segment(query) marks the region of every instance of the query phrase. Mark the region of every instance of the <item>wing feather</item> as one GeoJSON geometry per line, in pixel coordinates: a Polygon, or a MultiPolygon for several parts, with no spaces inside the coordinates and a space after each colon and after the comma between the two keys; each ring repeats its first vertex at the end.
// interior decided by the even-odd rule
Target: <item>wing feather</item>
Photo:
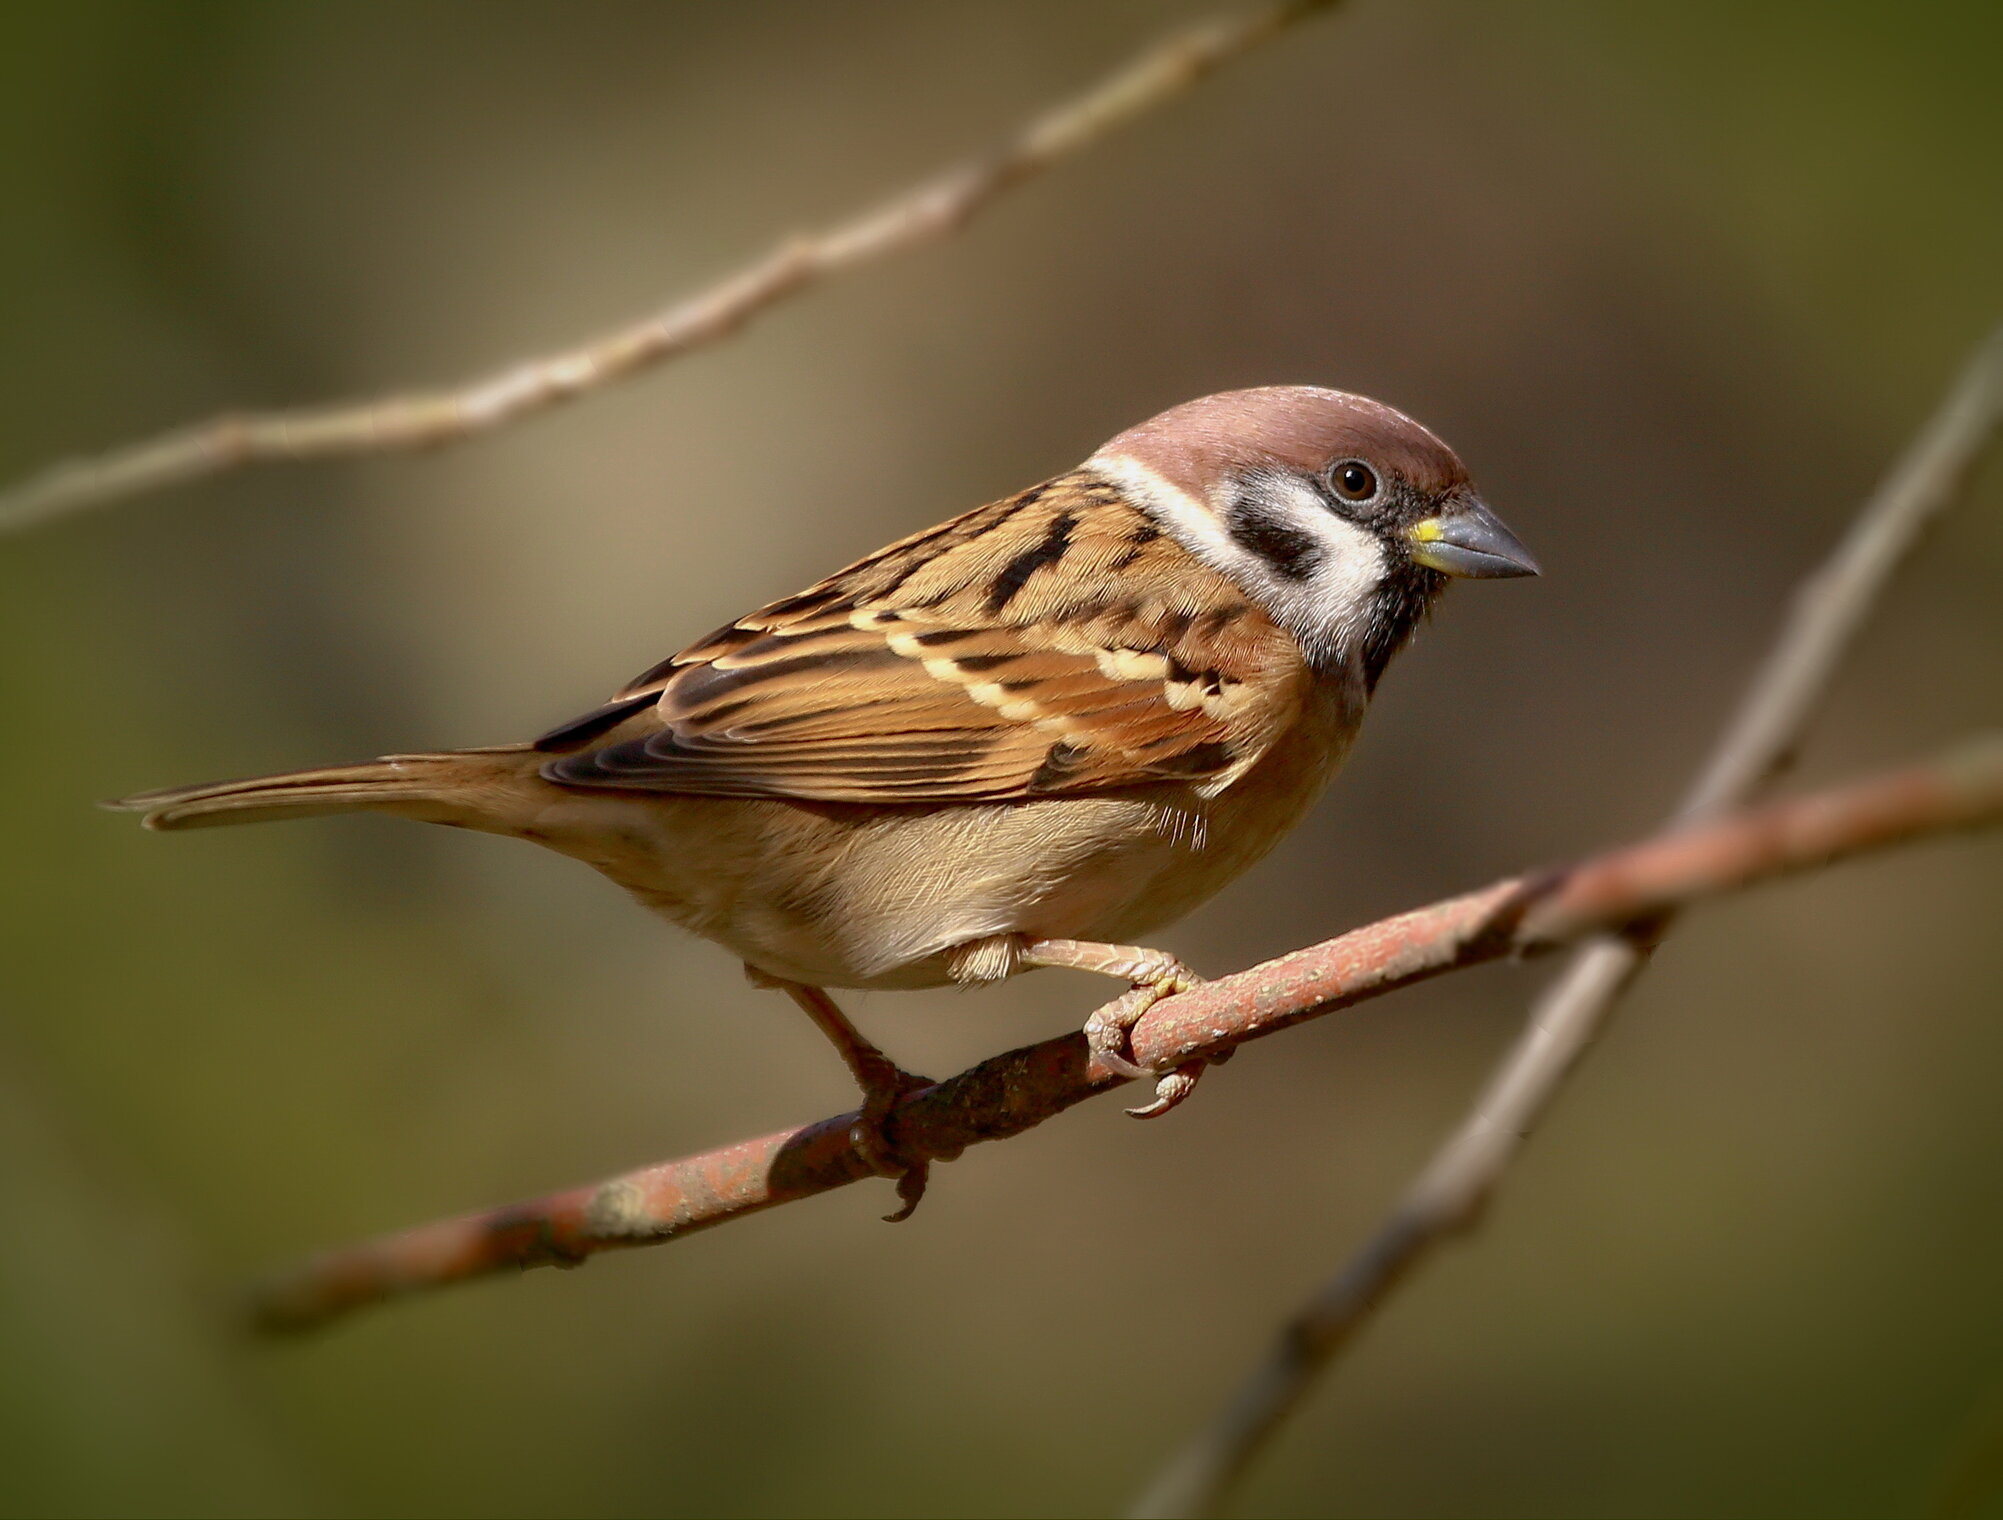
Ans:
{"type": "Polygon", "coordinates": [[[887,803],[990,800],[1101,791],[1174,779],[1226,786],[1298,718],[1311,679],[1299,647],[1226,579],[1184,551],[1102,480],[1080,471],[892,545],[800,594],[769,605],[653,668],[597,711],[545,736],[546,777],[566,784],[692,794],[887,803]]]}

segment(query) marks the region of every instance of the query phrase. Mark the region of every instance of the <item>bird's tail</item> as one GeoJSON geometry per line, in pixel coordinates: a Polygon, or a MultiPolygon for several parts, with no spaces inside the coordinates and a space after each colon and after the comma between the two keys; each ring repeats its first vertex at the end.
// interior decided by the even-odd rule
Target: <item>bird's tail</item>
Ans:
{"type": "Polygon", "coordinates": [[[143,813],[147,829],[174,830],[358,811],[381,811],[429,821],[479,827],[500,807],[514,782],[540,758],[523,745],[495,749],[389,756],[369,763],[307,770],[135,794],[106,803],[106,807],[143,813]]]}

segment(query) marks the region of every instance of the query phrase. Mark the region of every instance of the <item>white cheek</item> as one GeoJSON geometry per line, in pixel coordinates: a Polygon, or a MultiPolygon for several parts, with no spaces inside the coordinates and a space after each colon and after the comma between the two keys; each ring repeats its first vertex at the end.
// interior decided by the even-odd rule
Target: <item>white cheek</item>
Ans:
{"type": "Polygon", "coordinates": [[[1239,550],[1248,563],[1244,574],[1260,576],[1262,596],[1277,620],[1292,631],[1318,658],[1334,658],[1362,637],[1370,612],[1371,598],[1389,571],[1384,545],[1376,536],[1330,510],[1320,494],[1303,482],[1274,478],[1259,487],[1269,515],[1315,541],[1322,551],[1311,573],[1300,578],[1284,577],[1259,557],[1239,550]]]}
{"type": "Polygon", "coordinates": [[[1371,596],[1389,572],[1384,547],[1375,536],[1332,512],[1318,492],[1304,481],[1274,474],[1256,482],[1268,517],[1310,538],[1321,550],[1312,573],[1299,577],[1283,576],[1270,562],[1236,542],[1222,518],[1229,504],[1202,502],[1146,466],[1124,455],[1099,455],[1088,462],[1197,557],[1230,577],[1295,637],[1316,661],[1337,661],[1364,633],[1371,596]]]}

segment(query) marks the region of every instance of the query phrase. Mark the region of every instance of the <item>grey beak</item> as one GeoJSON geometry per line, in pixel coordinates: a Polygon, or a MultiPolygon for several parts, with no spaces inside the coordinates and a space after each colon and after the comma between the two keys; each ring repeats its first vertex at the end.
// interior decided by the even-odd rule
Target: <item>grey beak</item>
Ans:
{"type": "Polygon", "coordinates": [[[1413,524],[1404,531],[1412,560],[1451,576],[1466,578],[1501,578],[1540,575],[1540,567],[1525,546],[1478,498],[1467,497],[1439,515],[1413,524]]]}

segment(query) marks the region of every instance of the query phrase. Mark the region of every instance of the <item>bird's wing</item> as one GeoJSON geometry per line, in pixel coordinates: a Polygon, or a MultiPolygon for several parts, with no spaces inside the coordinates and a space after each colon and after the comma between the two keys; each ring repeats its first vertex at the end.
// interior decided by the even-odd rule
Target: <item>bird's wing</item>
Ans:
{"type": "Polygon", "coordinates": [[[1224,786],[1250,766],[1299,715],[1311,679],[1298,646],[1226,579],[1198,562],[1095,476],[1074,473],[896,544],[806,591],[742,619],[647,673],[600,710],[543,738],[548,779],[574,785],[695,794],[874,803],[994,800],[1099,791],[1173,779],[1224,786]]]}

